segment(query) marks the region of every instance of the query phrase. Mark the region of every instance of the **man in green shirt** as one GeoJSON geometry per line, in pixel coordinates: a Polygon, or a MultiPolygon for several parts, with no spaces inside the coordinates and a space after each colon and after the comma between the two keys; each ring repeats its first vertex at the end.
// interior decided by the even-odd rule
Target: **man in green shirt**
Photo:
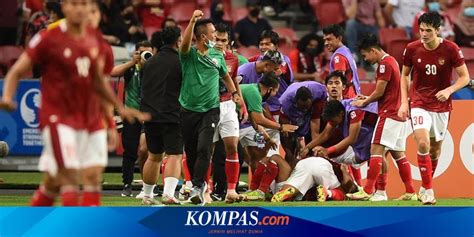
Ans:
{"type": "MultiPolygon", "coordinates": [[[[123,76],[125,80],[124,95],[124,101],[125,107],[140,110],[141,90],[141,80],[142,74],[141,69],[146,61],[141,58],[141,53],[147,51],[152,52],[152,44],[148,41],[143,41],[136,44],[133,57],[129,62],[118,65],[112,69],[111,76],[118,77],[123,76]]],[[[135,166],[135,162],[139,159],[139,164],[143,163],[147,159],[147,155],[141,155],[138,157],[139,152],[139,147],[146,147],[144,136],[144,132],[142,136],[142,123],[130,123],[126,121],[123,121],[122,140],[122,145],[124,149],[122,164],[122,178],[124,186],[121,196],[133,196],[131,184],[133,180],[135,166]]],[[[149,154],[146,150],[144,153],[140,151],[140,154],[149,154]]],[[[142,167],[140,164],[140,171],[142,171],[142,167]]]]}
{"type": "Polygon", "coordinates": [[[240,132],[240,141],[242,145],[246,150],[250,157],[250,164],[252,169],[254,170],[258,161],[265,157],[269,148],[276,142],[271,140],[264,128],[277,130],[281,132],[293,132],[299,127],[289,124],[280,124],[263,116],[263,108],[262,103],[266,101],[269,97],[275,96],[279,88],[279,84],[278,77],[272,72],[263,75],[262,78],[258,84],[244,84],[240,86],[249,115],[249,119],[251,123],[241,125],[240,132]],[[256,130],[263,133],[267,144],[263,149],[258,147],[255,139],[256,130]]]}
{"type": "Polygon", "coordinates": [[[213,48],[215,44],[216,37],[215,28],[211,20],[207,19],[199,20],[203,17],[203,12],[199,10],[195,10],[183,35],[183,40],[180,48],[179,53],[183,74],[183,81],[180,93],[179,101],[182,107],[181,118],[182,132],[187,160],[186,160],[192,179],[193,186],[189,200],[195,204],[204,204],[204,194],[207,188],[205,180],[206,174],[210,164],[212,153],[213,136],[219,120],[219,80],[222,79],[228,91],[232,94],[234,102],[240,103],[240,97],[227,70],[226,64],[222,53],[213,48]],[[191,47],[192,36],[193,32],[196,39],[196,43],[195,47],[191,47]]]}

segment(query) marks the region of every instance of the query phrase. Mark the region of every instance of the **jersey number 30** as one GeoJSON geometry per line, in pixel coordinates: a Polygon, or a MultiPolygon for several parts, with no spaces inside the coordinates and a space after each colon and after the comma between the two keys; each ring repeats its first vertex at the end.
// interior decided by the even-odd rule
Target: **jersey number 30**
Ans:
{"type": "Polygon", "coordinates": [[[435,75],[437,74],[437,70],[436,65],[433,64],[433,65],[428,64],[425,66],[426,70],[426,75],[435,75]]]}

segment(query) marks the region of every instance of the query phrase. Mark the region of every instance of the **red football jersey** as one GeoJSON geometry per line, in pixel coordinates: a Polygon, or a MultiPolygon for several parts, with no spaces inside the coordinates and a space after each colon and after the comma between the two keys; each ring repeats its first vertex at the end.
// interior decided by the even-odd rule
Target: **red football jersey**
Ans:
{"type": "Polygon", "coordinates": [[[383,57],[377,69],[376,76],[376,80],[383,80],[387,82],[387,84],[383,95],[378,101],[378,115],[381,116],[390,118],[395,120],[402,121],[397,115],[399,106],[401,102],[400,81],[400,73],[399,66],[395,58],[387,54],[383,56],[383,57]]]}
{"type": "MultiPolygon", "coordinates": [[[[237,71],[239,64],[238,59],[239,58],[230,51],[226,51],[224,54],[224,59],[225,59],[228,72],[231,78],[235,78],[237,75],[237,71]]],[[[231,93],[227,91],[227,92],[221,94],[220,96],[220,100],[221,102],[230,100],[232,99],[232,95],[231,93]]]]}
{"type": "Polygon", "coordinates": [[[408,44],[404,52],[404,56],[403,61],[405,66],[412,68],[412,84],[409,95],[411,108],[422,108],[429,111],[436,112],[447,112],[452,110],[451,97],[445,102],[439,101],[435,95],[440,91],[450,86],[451,82],[452,70],[464,64],[464,58],[460,49],[456,44],[448,40],[441,39],[439,46],[433,50],[427,50],[423,45],[420,39],[408,44]]]}
{"type": "Polygon", "coordinates": [[[102,118],[102,114],[97,112],[97,108],[100,107],[100,101],[94,89],[93,79],[97,65],[97,61],[102,49],[101,40],[98,36],[97,31],[91,28],[87,28],[85,35],[80,38],[74,38],[67,31],[67,26],[65,20],[58,25],[60,26],[41,33],[32,38],[26,51],[32,62],[39,65],[42,71],[40,122],[42,128],[50,123],[55,122],[64,124],[76,129],[85,129],[92,131],[103,128],[102,118]]]}

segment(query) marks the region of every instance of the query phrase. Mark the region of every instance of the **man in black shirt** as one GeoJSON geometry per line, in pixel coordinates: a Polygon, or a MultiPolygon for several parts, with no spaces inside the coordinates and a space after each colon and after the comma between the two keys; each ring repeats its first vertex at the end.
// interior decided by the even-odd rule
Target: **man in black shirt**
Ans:
{"type": "Polygon", "coordinates": [[[239,46],[243,46],[247,47],[252,46],[259,46],[259,37],[264,30],[271,30],[272,28],[267,20],[259,17],[260,12],[260,8],[256,0],[247,0],[247,7],[249,14],[248,16],[240,20],[236,23],[235,30],[235,35],[239,46]]]}
{"type": "Polygon", "coordinates": [[[164,181],[164,187],[162,199],[162,204],[179,204],[174,194],[181,171],[181,161],[183,150],[183,144],[180,123],[180,106],[178,99],[182,81],[182,74],[181,67],[177,50],[181,40],[181,33],[179,27],[170,27],[163,29],[161,35],[164,45],[158,54],[154,56],[148,61],[143,70],[141,110],[151,113],[152,119],[144,124],[146,139],[149,151],[149,156],[144,167],[144,176],[143,178],[145,195],[141,202],[145,205],[153,205],[158,203],[153,198],[152,192],[159,175],[159,171],[160,163],[163,158],[163,153],[167,154],[167,161],[163,171],[164,181]]]}

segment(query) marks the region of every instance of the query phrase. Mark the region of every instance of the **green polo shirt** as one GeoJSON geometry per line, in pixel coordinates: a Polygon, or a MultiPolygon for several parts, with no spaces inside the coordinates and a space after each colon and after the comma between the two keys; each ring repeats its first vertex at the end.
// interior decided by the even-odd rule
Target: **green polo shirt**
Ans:
{"type": "Polygon", "coordinates": [[[219,107],[219,79],[228,73],[227,67],[222,53],[212,48],[208,50],[207,55],[201,55],[196,48],[191,47],[190,51],[186,54],[179,53],[183,76],[183,81],[180,93],[179,100],[182,107],[188,110],[196,112],[206,112],[211,109],[219,107]]]}
{"type": "Polygon", "coordinates": [[[252,112],[263,113],[262,102],[262,96],[261,96],[259,91],[258,84],[241,84],[240,87],[247,109],[248,112],[252,112]]]}

